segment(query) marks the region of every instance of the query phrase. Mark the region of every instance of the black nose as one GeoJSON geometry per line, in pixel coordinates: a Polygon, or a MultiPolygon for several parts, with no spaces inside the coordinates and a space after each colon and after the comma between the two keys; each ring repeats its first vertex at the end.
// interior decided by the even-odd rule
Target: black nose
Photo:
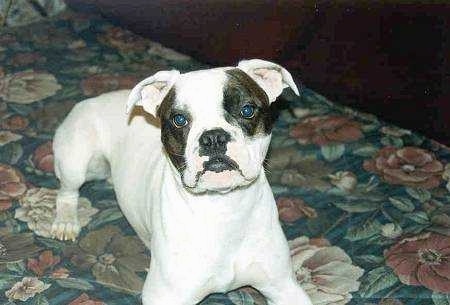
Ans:
{"type": "Polygon", "coordinates": [[[200,156],[209,156],[219,154],[225,154],[226,150],[226,146],[230,139],[230,134],[221,128],[214,129],[203,132],[199,139],[200,149],[200,153],[199,151],[200,156]]]}

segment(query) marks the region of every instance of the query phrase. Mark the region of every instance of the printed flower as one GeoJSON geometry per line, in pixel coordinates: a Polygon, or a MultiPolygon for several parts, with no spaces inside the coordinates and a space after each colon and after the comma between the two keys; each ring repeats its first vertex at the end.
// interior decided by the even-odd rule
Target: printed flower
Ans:
{"type": "Polygon", "coordinates": [[[34,244],[33,233],[7,233],[1,232],[0,237],[0,263],[15,262],[29,257],[39,252],[41,248],[34,244]]]}
{"type": "Polygon", "coordinates": [[[357,184],[357,179],[355,174],[351,172],[347,171],[339,171],[332,175],[329,175],[330,181],[331,183],[341,190],[347,192],[354,190],[357,184]]]}
{"type": "Polygon", "coordinates": [[[294,222],[303,217],[313,218],[317,217],[317,213],[315,209],[307,205],[302,199],[296,198],[281,197],[276,200],[279,216],[282,221],[289,222],[294,222]]]}
{"type": "Polygon", "coordinates": [[[143,280],[135,273],[144,271],[149,267],[150,259],[145,253],[145,247],[136,236],[124,236],[118,227],[112,226],[106,226],[98,230],[89,232],[85,237],[81,239],[78,246],[70,247],[66,249],[65,255],[71,257],[71,261],[77,266],[83,269],[90,269],[97,280],[103,284],[128,292],[141,292],[143,284],[143,280]]]}
{"type": "Polygon", "coordinates": [[[387,265],[392,268],[402,283],[415,286],[424,286],[431,290],[444,293],[450,293],[450,237],[433,233],[428,233],[417,237],[402,240],[384,253],[387,265]]]}
{"type": "Polygon", "coordinates": [[[449,192],[450,192],[450,163],[446,165],[445,168],[443,175],[442,174],[443,179],[447,181],[446,187],[449,192]]]}
{"type": "Polygon", "coordinates": [[[348,303],[352,297],[351,292],[358,291],[360,284],[358,280],[363,274],[364,270],[352,264],[350,257],[340,248],[336,246],[327,246],[325,242],[314,243],[307,237],[303,236],[295,239],[289,242],[294,271],[298,281],[309,295],[314,305],[342,305],[348,303]]]}
{"type": "Polygon", "coordinates": [[[442,175],[442,178],[447,181],[450,181],[450,163],[448,164],[446,164],[445,168],[442,175]]]}
{"type": "Polygon", "coordinates": [[[37,148],[34,152],[32,158],[32,162],[35,168],[40,170],[44,172],[50,173],[54,172],[54,159],[53,152],[52,143],[53,142],[49,141],[45,143],[37,147],[37,148]]]}
{"type": "Polygon", "coordinates": [[[363,134],[361,130],[360,124],[347,117],[339,116],[313,116],[315,117],[310,117],[303,120],[292,128],[290,134],[293,137],[301,144],[314,144],[322,146],[330,144],[351,142],[362,138],[363,134]]]}
{"type": "Polygon", "coordinates": [[[2,146],[15,141],[22,139],[22,136],[18,134],[13,133],[9,131],[0,131],[0,146],[2,146]]]}
{"type": "Polygon", "coordinates": [[[44,99],[53,95],[61,88],[56,79],[52,74],[41,72],[36,72],[32,70],[24,71],[7,75],[3,78],[0,78],[0,98],[3,98],[5,101],[22,104],[29,104],[44,99]]]}
{"type": "Polygon", "coordinates": [[[10,201],[4,200],[0,200],[0,212],[3,211],[7,210],[12,207],[12,202],[10,201]]]}
{"type": "Polygon", "coordinates": [[[45,107],[40,108],[30,113],[30,117],[35,121],[36,127],[39,131],[49,132],[53,133],[57,127],[63,120],[76,103],[72,101],[59,101],[61,102],[46,103],[45,107]]]}
{"type": "Polygon", "coordinates": [[[46,272],[47,270],[51,269],[60,262],[60,257],[58,256],[54,256],[52,252],[53,251],[48,250],[46,251],[45,251],[40,254],[38,259],[33,259],[35,258],[28,259],[27,267],[32,271],[38,276],[43,276],[46,272]]]}
{"type": "Polygon", "coordinates": [[[97,74],[89,77],[81,82],[81,86],[84,94],[87,96],[95,96],[107,92],[120,89],[128,89],[133,87],[138,81],[138,80],[135,76],[102,74],[97,74]]]}
{"type": "Polygon", "coordinates": [[[174,49],[167,48],[158,43],[154,42],[148,42],[150,43],[150,47],[147,52],[152,55],[156,55],[164,58],[168,60],[181,61],[188,60],[191,58],[188,56],[180,53],[173,50],[174,49]]]}
{"type": "Polygon", "coordinates": [[[92,300],[90,298],[86,293],[82,293],[81,295],[68,304],[69,305],[106,305],[104,302],[92,300]]]}
{"type": "Polygon", "coordinates": [[[68,269],[64,268],[58,268],[51,273],[51,277],[56,278],[68,278],[70,273],[68,269]]]}
{"type": "MultiPolygon", "coordinates": [[[[15,210],[15,218],[16,218],[27,223],[28,227],[38,235],[49,238],[51,235],[51,226],[56,215],[56,197],[57,191],[53,189],[41,188],[30,188],[20,200],[21,206],[15,210]]],[[[91,219],[92,215],[96,214],[98,210],[92,207],[90,202],[87,198],[79,197],[78,213],[78,217],[80,224],[82,227],[88,224],[91,219]]]]}
{"type": "Polygon", "coordinates": [[[313,189],[323,191],[327,191],[332,187],[327,178],[330,173],[331,175],[331,168],[326,165],[325,162],[318,160],[310,160],[306,159],[301,161],[297,161],[295,164],[291,164],[289,169],[273,170],[271,176],[271,181],[280,183],[288,186],[299,187],[307,189],[313,189]]]}
{"type": "Polygon", "coordinates": [[[45,62],[46,58],[37,53],[31,52],[29,53],[21,53],[14,55],[11,59],[11,64],[15,66],[22,66],[32,64],[34,64],[38,62],[45,62]]]}
{"type": "Polygon", "coordinates": [[[26,192],[26,188],[25,181],[23,176],[18,170],[14,168],[9,165],[0,163],[0,201],[3,206],[8,206],[12,200],[17,198],[26,192]]]}
{"type": "Polygon", "coordinates": [[[381,176],[384,181],[391,184],[396,184],[414,187],[430,189],[439,186],[443,169],[442,163],[436,159],[432,152],[416,147],[405,147],[400,149],[388,146],[381,149],[372,160],[365,160],[363,166],[366,171],[373,172],[381,176]]]}
{"type": "Polygon", "coordinates": [[[99,41],[106,44],[118,49],[119,51],[128,52],[141,52],[145,50],[148,46],[149,42],[141,37],[119,27],[111,27],[104,32],[106,33],[99,37],[99,41]]]}
{"type": "Polygon", "coordinates": [[[0,37],[0,46],[7,47],[17,43],[17,40],[15,35],[8,33],[2,33],[2,35],[0,37]]]}
{"type": "Polygon", "coordinates": [[[25,301],[31,298],[49,288],[51,284],[46,284],[35,277],[24,277],[21,282],[15,283],[13,287],[9,290],[5,292],[6,297],[7,297],[11,300],[16,300],[25,301]]]}
{"type": "Polygon", "coordinates": [[[3,119],[0,125],[1,129],[12,130],[23,130],[28,126],[29,122],[27,118],[19,115],[13,115],[9,117],[4,119],[3,119]]]}

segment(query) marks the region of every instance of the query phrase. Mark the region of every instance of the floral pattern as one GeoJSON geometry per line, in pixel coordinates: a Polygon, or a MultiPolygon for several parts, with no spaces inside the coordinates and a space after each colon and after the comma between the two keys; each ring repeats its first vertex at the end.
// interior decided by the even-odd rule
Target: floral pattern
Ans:
{"type": "Polygon", "coordinates": [[[35,277],[25,277],[19,282],[15,283],[13,287],[5,292],[5,295],[11,300],[16,300],[25,301],[31,298],[49,288],[51,284],[46,284],[35,277]]]}
{"type": "Polygon", "coordinates": [[[306,291],[311,298],[314,304],[335,304],[337,305],[346,304],[352,297],[350,293],[358,290],[360,283],[358,280],[362,275],[364,270],[352,264],[352,260],[341,248],[334,246],[330,246],[326,240],[318,242],[312,242],[306,237],[300,237],[290,241],[290,248],[294,271],[298,281],[306,291]]]}
{"type": "Polygon", "coordinates": [[[363,165],[366,170],[372,172],[376,173],[382,177],[388,183],[404,185],[429,189],[439,186],[441,179],[441,175],[444,168],[442,163],[435,158],[433,153],[416,147],[406,147],[399,149],[389,146],[381,149],[377,154],[374,159],[365,161],[363,165]]]}
{"type": "Polygon", "coordinates": [[[431,290],[446,293],[450,293],[450,237],[434,234],[425,234],[427,235],[403,240],[389,249],[385,254],[387,265],[391,267],[398,276],[401,282],[409,285],[420,286],[424,286],[431,290]]]}
{"type": "MultiPolygon", "coordinates": [[[[312,298],[315,305],[434,305],[450,304],[450,148],[410,131],[386,124],[373,116],[334,104],[306,87],[299,98],[286,91],[280,99],[284,102],[276,123],[266,164],[267,175],[275,196],[281,224],[289,242],[295,276],[312,298]]],[[[141,304],[140,292],[150,261],[150,255],[127,222],[117,205],[112,185],[106,181],[88,182],[81,189],[79,219],[83,227],[76,242],[63,242],[49,238],[49,230],[53,219],[58,182],[54,173],[52,139],[56,128],[78,101],[112,90],[131,87],[135,82],[161,69],[177,69],[183,72],[208,67],[184,55],[110,24],[99,17],[66,11],[55,17],[30,26],[0,29],[0,304],[21,304],[102,305],[141,304]]],[[[255,290],[248,287],[225,294],[210,295],[202,304],[266,305],[266,300],[255,290]]]]}
{"type": "MultiPolygon", "coordinates": [[[[51,237],[51,226],[56,215],[56,198],[57,192],[55,189],[39,188],[31,188],[19,199],[20,206],[15,211],[15,218],[27,223],[29,229],[39,236],[47,237],[51,237]]],[[[91,207],[90,201],[83,197],[79,197],[78,216],[81,227],[85,226],[89,222],[93,215],[97,213],[98,209],[91,207]]]]}

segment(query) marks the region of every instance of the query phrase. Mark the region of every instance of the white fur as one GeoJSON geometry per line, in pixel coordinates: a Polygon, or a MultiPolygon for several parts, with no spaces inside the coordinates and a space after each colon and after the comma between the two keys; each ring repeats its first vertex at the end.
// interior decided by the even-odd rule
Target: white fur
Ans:
{"type": "MultiPolygon", "coordinates": [[[[311,305],[309,298],[296,282],[291,266],[288,245],[279,223],[276,205],[269,185],[261,165],[268,147],[270,135],[250,140],[242,137],[242,131],[226,122],[220,114],[220,95],[225,81],[223,69],[213,69],[179,75],[174,83],[179,94],[177,100],[188,108],[195,118],[188,140],[186,151],[187,168],[194,173],[204,161],[198,155],[198,138],[202,131],[220,126],[230,132],[235,140],[228,144],[229,155],[243,168],[240,181],[234,173],[225,172],[218,174],[207,173],[196,183],[207,189],[215,185],[235,183],[226,190],[197,194],[185,188],[178,173],[165,154],[160,138],[160,131],[157,120],[136,111],[129,117],[124,111],[130,90],[112,92],[78,103],[57,130],[54,141],[55,171],[62,184],[57,199],[57,214],[52,233],[59,239],[75,239],[80,229],[77,218],[76,211],[79,187],[88,179],[111,177],[119,204],[128,221],[152,253],[150,269],[143,289],[142,298],[144,305],[193,305],[212,292],[224,292],[246,285],[250,285],[260,290],[267,298],[270,305],[311,305]]],[[[139,90],[132,93],[139,97],[139,90]]]]}

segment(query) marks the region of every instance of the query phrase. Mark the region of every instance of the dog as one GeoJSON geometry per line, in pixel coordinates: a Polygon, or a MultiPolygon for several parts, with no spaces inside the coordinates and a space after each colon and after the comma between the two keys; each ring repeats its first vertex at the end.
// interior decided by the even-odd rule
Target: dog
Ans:
{"type": "Polygon", "coordinates": [[[52,227],[53,237],[63,240],[75,240],[80,230],[80,225],[77,219],[78,190],[85,181],[96,179],[111,179],[120,208],[139,237],[151,251],[152,259],[142,292],[143,305],[190,305],[198,303],[210,293],[225,292],[249,285],[259,290],[271,305],[311,305],[309,298],[297,282],[291,266],[289,247],[280,225],[275,200],[265,175],[263,164],[269,145],[274,119],[273,103],[285,88],[290,88],[298,95],[298,89],[290,73],[278,64],[258,59],[240,61],[236,67],[224,67],[181,73],[175,70],[158,72],[140,82],[131,90],[115,91],[82,101],[76,105],[56,131],[53,144],[56,175],[60,182],[56,203],[56,217],[52,227]]]}

